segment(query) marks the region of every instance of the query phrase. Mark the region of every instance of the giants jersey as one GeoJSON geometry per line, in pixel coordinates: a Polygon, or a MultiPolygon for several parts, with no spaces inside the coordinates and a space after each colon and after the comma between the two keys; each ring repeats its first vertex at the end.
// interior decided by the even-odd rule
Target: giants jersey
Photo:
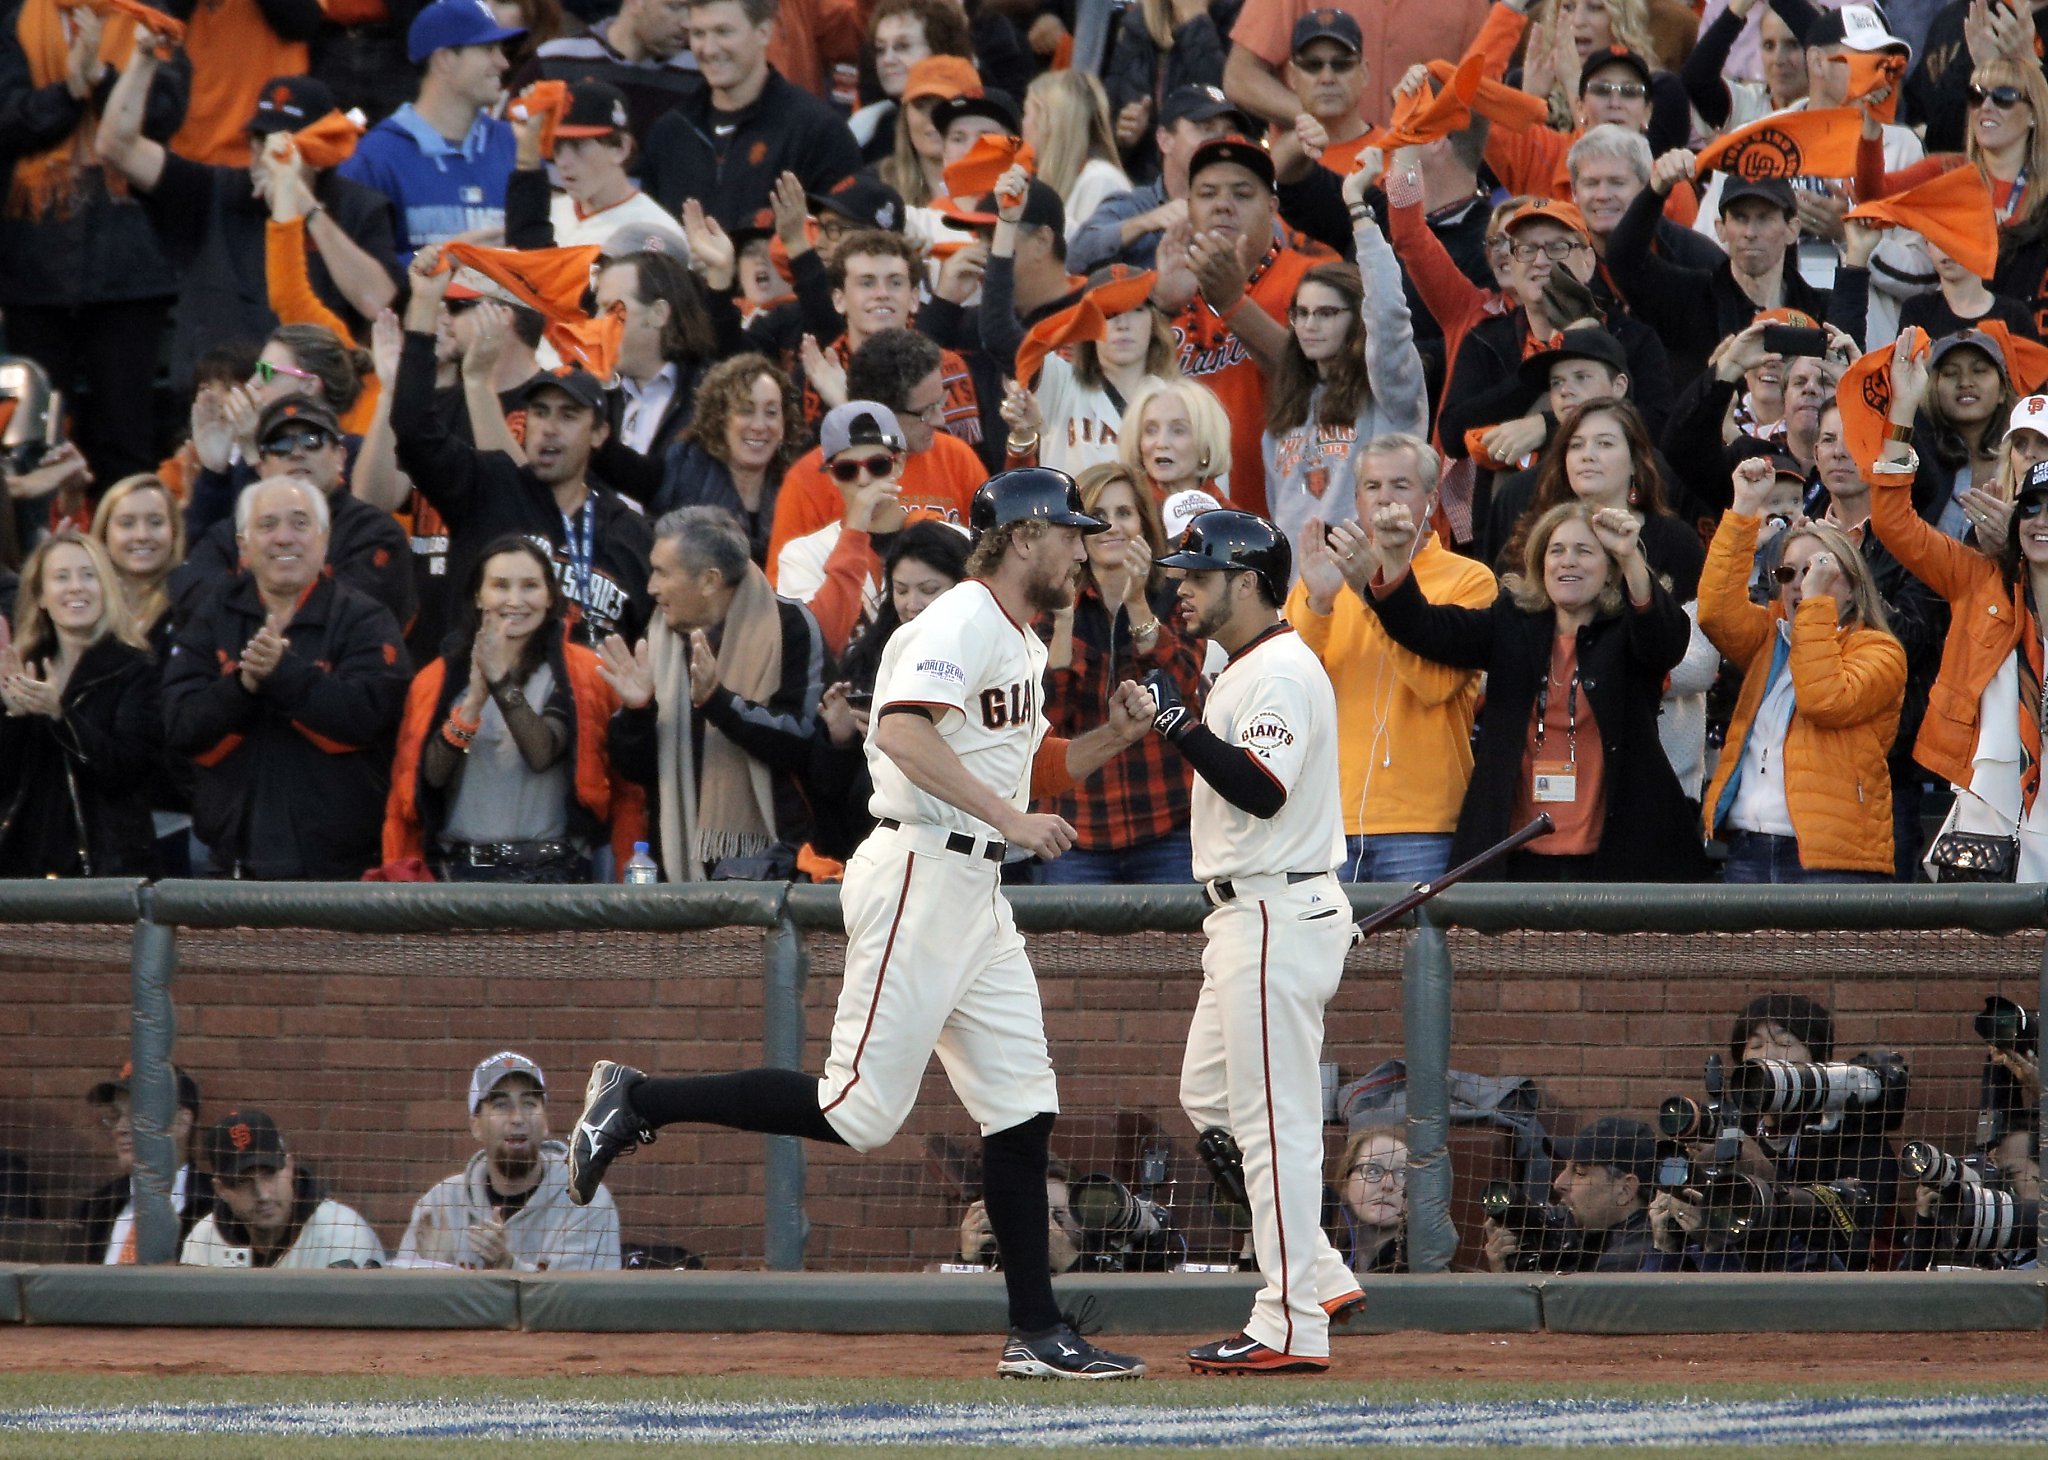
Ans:
{"type": "Polygon", "coordinates": [[[1251,752],[1287,795],[1278,814],[1265,820],[1233,806],[1197,775],[1191,798],[1193,869],[1197,880],[1327,872],[1340,865],[1345,851],[1336,738],[1337,713],[1333,689],[1323,665],[1292,629],[1282,624],[1239,652],[1216,678],[1206,702],[1202,723],[1228,745],[1251,752]]]}
{"type": "Polygon", "coordinates": [[[984,583],[970,578],[948,590],[893,635],[883,653],[877,675],[866,754],[874,789],[869,808],[874,816],[993,838],[995,829],[918,787],[875,745],[874,734],[890,704],[929,707],[938,732],[969,772],[1020,810],[1028,805],[1033,758],[1048,728],[1040,700],[1048,649],[1036,634],[1011,619],[984,583]]]}

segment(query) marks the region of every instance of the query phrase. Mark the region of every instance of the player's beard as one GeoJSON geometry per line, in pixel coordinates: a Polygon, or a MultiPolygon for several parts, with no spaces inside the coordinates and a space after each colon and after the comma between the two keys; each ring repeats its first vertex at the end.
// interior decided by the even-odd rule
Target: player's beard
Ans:
{"type": "Polygon", "coordinates": [[[1034,576],[1027,579],[1024,590],[1027,602],[1035,612],[1056,613],[1071,607],[1075,603],[1078,584],[1079,564],[1068,564],[1065,571],[1053,580],[1034,576]]]}
{"type": "Polygon", "coordinates": [[[1200,613],[1196,622],[1186,630],[1194,639],[1213,639],[1232,616],[1232,607],[1226,598],[1212,604],[1200,613]]]}

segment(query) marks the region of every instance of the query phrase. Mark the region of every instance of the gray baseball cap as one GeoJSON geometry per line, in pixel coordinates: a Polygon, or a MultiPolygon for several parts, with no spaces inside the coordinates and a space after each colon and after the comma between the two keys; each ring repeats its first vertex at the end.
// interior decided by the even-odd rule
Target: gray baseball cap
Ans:
{"type": "Polygon", "coordinates": [[[879,445],[898,452],[907,450],[907,443],[896,416],[889,408],[873,401],[850,401],[829,412],[822,421],[819,433],[821,456],[828,461],[840,452],[857,445],[879,445]]]}
{"type": "Polygon", "coordinates": [[[518,1052],[505,1050],[487,1057],[476,1066],[470,1078],[468,1108],[473,1116],[503,1080],[514,1075],[522,1075],[530,1079],[545,1095],[546,1083],[542,1070],[535,1062],[518,1052]]]}

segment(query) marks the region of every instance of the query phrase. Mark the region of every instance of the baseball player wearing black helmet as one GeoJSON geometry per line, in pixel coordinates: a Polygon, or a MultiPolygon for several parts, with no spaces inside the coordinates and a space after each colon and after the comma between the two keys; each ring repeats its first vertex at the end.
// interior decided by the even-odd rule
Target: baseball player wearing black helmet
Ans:
{"type": "Polygon", "coordinates": [[[608,1164],[673,1122],[711,1123],[874,1150],[892,1139],[910,1113],[934,1052],[983,1136],[984,1197],[1008,1290],[1011,1332],[997,1370],[1007,1376],[1094,1380],[1137,1379],[1142,1361],[1095,1347],[1061,1316],[1050,1282],[1046,1172],[1058,1097],[1035,975],[999,883],[1009,844],[1050,860],[1073,846],[1075,830],[1058,816],[1029,812],[1032,795],[1058,794],[1150,731],[1154,704],[1136,683],[1125,680],[1111,696],[1107,724],[1070,741],[1050,737],[1040,697],[1048,650],[1029,621],[1072,604],[1087,533],[1105,526],[1082,512],[1074,482],[1057,471],[1033,468],[1000,474],[983,485],[970,508],[978,535],[966,578],[892,635],[879,666],[866,748],[878,826],[848,861],[840,896],[848,938],[843,979],[823,1078],[770,1069],[685,1078],[652,1078],[609,1060],[595,1064],[569,1150],[571,1200],[588,1201],[608,1164]]]}
{"type": "Polygon", "coordinates": [[[1338,986],[1351,933],[1348,901],[1334,873],[1343,855],[1334,692],[1323,666],[1280,615],[1290,583],[1290,544],[1269,522],[1248,512],[1215,509],[1195,517],[1161,565],[1186,572],[1177,594],[1187,634],[1212,640],[1230,654],[1196,719],[1163,674],[1147,677],[1159,706],[1155,723],[1198,773],[1190,804],[1195,876],[1204,882],[1214,909],[1205,920],[1204,975],[1188,1037],[1179,1096],[1198,1133],[1222,1128],[1241,1146],[1257,1261],[1267,1281],[1242,1332],[1189,1352],[1194,1371],[1218,1374],[1320,1372],[1329,1367],[1329,1321],[1363,1307],[1363,1293],[1320,1227],[1322,1111],[1318,1072],[1325,1006],[1338,986]]]}

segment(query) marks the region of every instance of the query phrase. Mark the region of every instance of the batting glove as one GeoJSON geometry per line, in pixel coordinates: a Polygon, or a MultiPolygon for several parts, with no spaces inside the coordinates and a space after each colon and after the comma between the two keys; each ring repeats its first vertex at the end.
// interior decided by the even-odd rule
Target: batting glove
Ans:
{"type": "Polygon", "coordinates": [[[1199,722],[1186,704],[1174,679],[1165,670],[1154,670],[1143,678],[1142,684],[1152,694],[1155,706],[1154,728],[1170,742],[1176,742],[1199,722]]]}

